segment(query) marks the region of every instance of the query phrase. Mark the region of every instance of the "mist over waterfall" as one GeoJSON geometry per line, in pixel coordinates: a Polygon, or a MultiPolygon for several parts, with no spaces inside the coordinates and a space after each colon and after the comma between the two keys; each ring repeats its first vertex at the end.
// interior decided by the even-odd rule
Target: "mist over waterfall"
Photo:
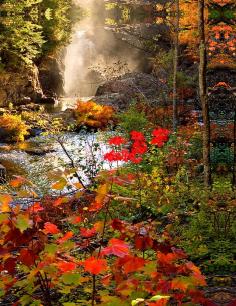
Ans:
{"type": "Polygon", "coordinates": [[[64,89],[67,96],[75,96],[83,94],[88,88],[89,84],[85,83],[86,75],[88,72],[88,70],[92,63],[92,60],[95,54],[95,48],[94,44],[87,36],[88,30],[86,29],[81,30],[77,29],[73,37],[71,44],[67,47],[67,51],[65,59],[64,84],[64,89]]]}
{"type": "Polygon", "coordinates": [[[102,0],[78,0],[75,2],[87,12],[85,17],[74,26],[71,42],[67,47],[65,56],[64,87],[66,97],[83,97],[96,95],[95,94],[98,87],[104,80],[104,76],[102,74],[102,70],[109,66],[110,66],[119,61],[128,65],[126,70],[131,71],[137,70],[140,62],[140,51],[127,45],[126,43],[116,38],[114,33],[107,28],[105,22],[106,17],[105,2],[102,0]]]}

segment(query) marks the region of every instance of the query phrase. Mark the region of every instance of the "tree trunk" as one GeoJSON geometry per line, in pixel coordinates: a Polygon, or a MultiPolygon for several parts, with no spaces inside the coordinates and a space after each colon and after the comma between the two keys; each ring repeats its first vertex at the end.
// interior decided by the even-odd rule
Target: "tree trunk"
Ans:
{"type": "Polygon", "coordinates": [[[198,0],[198,9],[199,31],[199,55],[200,59],[199,66],[199,91],[202,108],[203,121],[204,125],[203,130],[203,153],[204,175],[204,183],[206,187],[210,186],[211,182],[210,154],[210,132],[209,111],[209,107],[207,94],[206,77],[206,71],[207,59],[206,52],[205,31],[204,8],[205,4],[205,0],[198,0]]]}
{"type": "Polygon", "coordinates": [[[173,131],[176,132],[178,124],[178,114],[177,95],[177,79],[178,65],[178,61],[179,41],[179,0],[176,0],[175,3],[175,18],[176,22],[174,30],[175,37],[174,38],[173,66],[173,131]]]}
{"type": "Polygon", "coordinates": [[[233,185],[235,188],[236,184],[236,109],[234,106],[234,133],[233,131],[234,135],[234,144],[233,148],[234,154],[234,158],[233,173],[233,185]]]}

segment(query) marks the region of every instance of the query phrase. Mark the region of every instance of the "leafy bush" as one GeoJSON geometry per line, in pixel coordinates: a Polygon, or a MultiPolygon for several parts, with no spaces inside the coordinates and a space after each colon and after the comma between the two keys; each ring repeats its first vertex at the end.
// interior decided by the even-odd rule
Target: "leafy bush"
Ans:
{"type": "Polygon", "coordinates": [[[22,119],[20,115],[4,114],[0,117],[0,129],[3,135],[3,138],[6,138],[6,140],[11,141],[23,141],[25,137],[25,136],[29,134],[28,131],[29,127],[22,119]]]}
{"type": "Polygon", "coordinates": [[[146,117],[144,112],[140,111],[136,105],[134,104],[132,105],[131,105],[127,111],[118,115],[119,125],[122,131],[128,134],[132,131],[134,130],[137,131],[144,131],[148,124],[148,120],[146,117]]]}
{"type": "MultiPolygon", "coordinates": [[[[1,236],[0,245],[1,272],[0,293],[4,302],[9,294],[17,305],[58,305],[58,301],[63,305],[102,305],[106,306],[124,305],[141,305],[145,306],[179,304],[207,305],[207,301],[198,287],[206,285],[205,280],[200,271],[192,262],[188,261],[185,253],[180,249],[175,248],[168,233],[167,228],[160,229],[160,222],[156,220],[137,222],[122,220],[122,216],[117,216],[118,209],[133,199],[117,195],[114,186],[130,186],[133,191],[139,193],[139,178],[131,173],[122,176],[119,170],[109,170],[99,176],[96,187],[91,190],[81,190],[81,186],[63,177],[51,187],[57,190],[63,190],[66,184],[77,186],[80,190],[73,196],[47,197],[40,202],[34,202],[23,210],[19,209],[19,205],[11,206],[13,199],[9,194],[1,194],[0,199],[0,232],[1,236]],[[76,212],[69,208],[76,204],[76,212]]],[[[141,166],[155,147],[154,153],[165,145],[169,138],[169,130],[158,128],[153,130],[149,145],[143,134],[137,131],[132,131],[129,140],[117,135],[108,141],[114,149],[105,155],[105,159],[112,161],[122,160],[134,167],[141,166]],[[130,149],[121,149],[127,142],[130,142],[130,149]]],[[[21,195],[20,187],[27,185],[28,195],[34,196],[31,183],[19,177],[9,183],[21,195]]],[[[133,201],[136,209],[137,202],[133,201]]]]}
{"type": "Polygon", "coordinates": [[[75,114],[77,122],[77,127],[79,128],[83,126],[89,127],[90,128],[101,129],[105,128],[108,124],[113,122],[114,120],[114,109],[110,106],[106,106],[100,105],[92,101],[85,102],[79,101],[78,100],[77,106],[75,110],[75,114]]]}

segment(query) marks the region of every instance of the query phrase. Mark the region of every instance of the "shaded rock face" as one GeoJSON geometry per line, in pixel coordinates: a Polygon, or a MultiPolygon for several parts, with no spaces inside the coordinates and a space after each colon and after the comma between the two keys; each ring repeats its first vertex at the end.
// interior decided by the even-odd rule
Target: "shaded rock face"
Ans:
{"type": "Polygon", "coordinates": [[[149,74],[141,73],[129,73],[117,78],[109,81],[105,83],[98,88],[96,93],[95,100],[98,103],[112,106],[117,109],[122,110],[128,108],[131,102],[135,100],[138,101],[146,101],[152,104],[159,104],[161,95],[159,93],[166,91],[165,84],[161,83],[157,78],[149,74]]]}
{"type": "Polygon", "coordinates": [[[6,71],[0,73],[0,106],[6,106],[10,102],[14,104],[26,104],[32,101],[37,102],[42,98],[43,94],[39,81],[38,76],[38,70],[36,66],[29,68],[21,68],[18,72],[6,71]]]}
{"type": "Polygon", "coordinates": [[[50,55],[44,58],[40,64],[39,65],[39,79],[42,89],[44,93],[47,97],[52,97],[59,96],[64,94],[64,77],[62,72],[64,71],[63,59],[64,57],[62,52],[59,53],[54,55],[50,55]]]}

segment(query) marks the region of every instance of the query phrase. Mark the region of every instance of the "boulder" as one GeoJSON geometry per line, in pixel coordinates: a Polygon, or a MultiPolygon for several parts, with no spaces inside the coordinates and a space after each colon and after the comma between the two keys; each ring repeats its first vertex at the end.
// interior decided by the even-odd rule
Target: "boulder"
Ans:
{"type": "Polygon", "coordinates": [[[14,105],[27,104],[32,101],[36,101],[40,99],[43,95],[43,93],[39,82],[38,73],[38,68],[34,65],[30,68],[18,68],[18,71],[5,71],[1,72],[0,77],[0,106],[7,106],[11,101],[14,105]]]}
{"type": "Polygon", "coordinates": [[[0,128],[0,141],[2,141],[3,142],[8,140],[8,138],[9,134],[7,130],[3,128],[0,128]]]}
{"type": "Polygon", "coordinates": [[[38,104],[31,103],[26,105],[21,105],[17,107],[16,106],[17,111],[23,112],[24,111],[28,112],[33,111],[38,111],[44,106],[42,106],[38,104]]]}
{"type": "Polygon", "coordinates": [[[46,131],[40,128],[34,127],[30,129],[29,132],[29,137],[35,137],[39,136],[44,132],[46,131]]]}
{"type": "Polygon", "coordinates": [[[6,108],[4,108],[0,107],[0,115],[2,115],[9,112],[10,111],[6,108]]]}
{"type": "Polygon", "coordinates": [[[54,149],[50,147],[44,146],[46,147],[37,147],[39,148],[34,147],[25,149],[24,150],[27,154],[35,156],[43,156],[49,153],[55,152],[55,149],[54,149]]]}
{"type": "Polygon", "coordinates": [[[117,109],[123,110],[129,107],[130,103],[135,100],[138,101],[145,101],[151,104],[158,104],[160,101],[160,93],[166,90],[166,85],[162,83],[159,79],[150,74],[142,73],[129,73],[119,77],[111,80],[101,85],[97,90],[95,97],[95,101],[101,104],[110,105],[117,109]]]}
{"type": "Polygon", "coordinates": [[[40,99],[40,103],[45,104],[50,104],[52,105],[57,104],[58,101],[56,97],[50,96],[44,96],[40,99]]]}

